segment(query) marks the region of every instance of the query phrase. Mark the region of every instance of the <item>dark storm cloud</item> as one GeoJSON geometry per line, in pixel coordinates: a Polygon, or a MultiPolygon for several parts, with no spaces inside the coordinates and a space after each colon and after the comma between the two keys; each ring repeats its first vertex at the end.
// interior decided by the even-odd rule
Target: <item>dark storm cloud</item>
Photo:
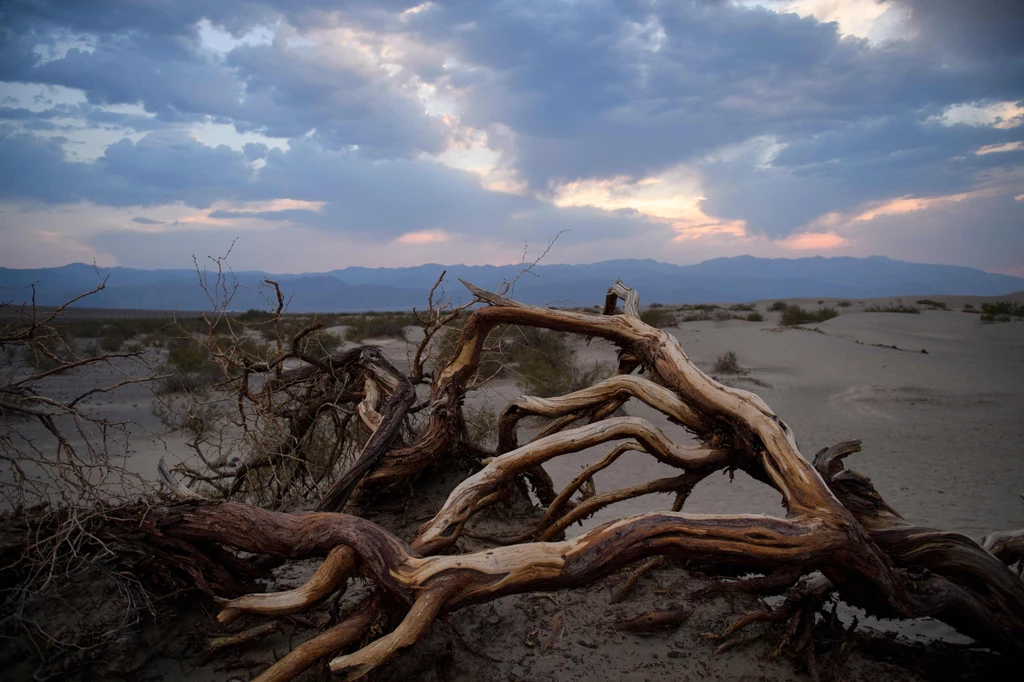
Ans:
{"type": "Polygon", "coordinates": [[[440,0],[404,17],[398,14],[415,2],[220,2],[115,0],[111,2],[9,2],[0,9],[0,81],[61,85],[86,92],[87,105],[55,104],[41,114],[11,107],[0,110],[9,127],[0,140],[5,159],[0,196],[51,202],[86,200],[115,207],[180,202],[203,209],[220,200],[240,202],[284,198],[327,202],[322,211],[235,212],[232,218],[285,218],[323,229],[358,230],[388,238],[408,231],[437,228],[489,235],[501,229],[550,230],[591,221],[593,236],[648,223],[634,214],[557,209],[538,200],[483,191],[473,175],[422,159],[445,149],[451,131],[415,95],[424,83],[462,104],[461,121],[502,140],[502,161],[542,196],[558,180],[650,175],[683,163],[704,172],[705,212],[724,218],[742,218],[753,230],[780,237],[822,214],[907,194],[928,196],[966,191],[993,170],[1020,167],[1020,152],[974,155],[978,147],[1021,140],[1021,129],[941,125],[935,119],[953,104],[1024,99],[1024,52],[1021,3],[1007,1],[895,0],[909,12],[912,37],[881,43],[840,34],[838,25],[719,0],[554,2],[544,0],[492,3],[440,0]],[[401,37],[402,49],[386,52],[400,70],[362,61],[350,45],[329,52],[278,35],[271,44],[241,44],[223,56],[201,48],[199,23],[203,19],[239,38],[258,27],[285,25],[352,30],[368,51],[385,54],[384,37],[401,37]],[[43,141],[30,132],[60,132],[59,119],[77,117],[90,126],[153,131],[138,142],[120,140],[91,165],[68,163],[57,140],[43,141]],[[249,143],[242,152],[209,146],[166,128],[208,119],[291,141],[287,151],[249,143]],[[781,148],[766,167],[750,140],[769,140],[781,148]],[[106,112],[99,105],[137,103],[152,116],[106,112]],[[746,144],[751,149],[728,156],[720,150],[746,144]]]}
{"type": "Polygon", "coordinates": [[[981,147],[1020,140],[1022,131],[963,125],[945,126],[936,121],[924,122],[913,116],[896,116],[865,120],[813,137],[792,142],[772,159],[770,167],[757,167],[756,160],[742,157],[724,162],[708,162],[702,165],[707,180],[705,210],[721,217],[744,220],[773,237],[779,237],[825,213],[849,209],[863,202],[911,195],[928,196],[958,193],[970,189],[975,179],[990,171],[1018,167],[1024,162],[1024,151],[979,155],[974,152],[981,147]]]}
{"type": "Polygon", "coordinates": [[[918,32],[921,40],[970,56],[1019,58],[1024,48],[1024,4],[1018,0],[894,0],[910,11],[910,22],[918,32]]]}
{"type": "Polygon", "coordinates": [[[288,15],[299,17],[329,6],[333,3],[281,3],[280,9],[268,4],[228,3],[236,12],[214,3],[115,2],[93,6],[86,3],[15,3],[4,12],[12,24],[0,33],[0,81],[50,84],[83,90],[91,104],[141,104],[163,122],[201,121],[209,117],[235,125],[240,131],[261,131],[272,137],[296,137],[315,130],[318,139],[333,147],[358,145],[366,156],[388,157],[440,152],[444,144],[444,129],[437,121],[424,116],[422,107],[410,93],[394,86],[384,71],[324,64],[324,56],[307,46],[289,46],[285,40],[269,45],[242,45],[224,60],[201,49],[197,23],[202,19],[239,35],[288,15]],[[75,32],[87,33],[59,58],[46,60],[40,45],[52,50],[77,37],[75,32]]]}
{"type": "Polygon", "coordinates": [[[596,237],[647,224],[641,217],[595,210],[565,211],[526,197],[482,191],[474,175],[431,162],[402,159],[369,161],[354,152],[329,150],[310,139],[294,140],[287,151],[275,149],[265,153],[266,165],[257,172],[249,164],[247,154],[222,146],[212,149],[181,131],[162,131],[146,135],[138,142],[123,140],[108,147],[104,155],[91,165],[67,161],[58,141],[44,142],[25,134],[0,135],[0,152],[6,160],[0,180],[1,198],[61,203],[84,200],[108,206],[153,206],[178,202],[202,209],[219,200],[239,202],[287,199],[330,202],[321,210],[213,211],[210,218],[249,218],[287,220],[323,229],[365,233],[379,239],[391,239],[407,232],[430,229],[500,236],[512,225],[518,237],[545,237],[564,227],[576,227],[596,237]]]}
{"type": "Polygon", "coordinates": [[[28,199],[51,203],[63,203],[85,198],[93,181],[92,169],[80,164],[73,164],[66,161],[61,138],[46,139],[0,127],[0,156],[4,161],[0,165],[0,199],[28,199]]]}
{"type": "Polygon", "coordinates": [[[644,172],[753,135],[808,136],[852,120],[918,109],[938,109],[959,101],[1020,95],[1022,70],[1019,63],[992,69],[950,69],[917,44],[870,45],[866,41],[840,37],[836,25],[722,3],[690,2],[654,5],[647,3],[581,3],[550,10],[550,3],[443,5],[415,16],[425,34],[454,43],[472,69],[451,76],[455,83],[472,86],[469,117],[478,125],[500,120],[521,135],[520,162],[538,185],[548,178],[644,172]]]}
{"type": "Polygon", "coordinates": [[[85,164],[68,161],[58,138],[44,140],[28,134],[0,130],[0,156],[5,159],[0,176],[0,195],[4,198],[64,203],[82,200],[109,206],[152,206],[180,201],[202,209],[220,198],[239,196],[251,182],[253,172],[242,155],[225,146],[211,149],[181,131],[162,131],[148,134],[137,143],[125,139],[111,145],[95,163],[85,164]]]}

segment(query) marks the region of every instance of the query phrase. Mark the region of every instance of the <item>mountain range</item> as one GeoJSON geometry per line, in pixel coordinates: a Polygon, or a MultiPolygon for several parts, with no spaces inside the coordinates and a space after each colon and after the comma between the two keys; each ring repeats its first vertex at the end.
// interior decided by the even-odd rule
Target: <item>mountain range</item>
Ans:
{"type": "MultiPolygon", "coordinates": [[[[615,260],[583,265],[537,265],[515,283],[514,298],[529,303],[562,306],[588,306],[602,303],[608,286],[618,279],[639,290],[643,303],[743,302],[767,299],[809,297],[872,298],[894,296],[956,295],[995,296],[1024,290],[1024,278],[991,273],[968,267],[913,263],[877,256],[862,258],[855,257],[772,259],[744,256],[713,259],[685,267],[648,260],[615,260]]],[[[231,273],[231,281],[239,285],[229,306],[230,310],[265,309],[270,307],[258,284],[269,277],[279,282],[292,312],[349,312],[373,310],[406,310],[425,307],[427,293],[442,271],[446,271],[446,289],[455,302],[468,298],[457,277],[491,290],[520,273],[522,265],[478,266],[427,264],[413,267],[393,268],[352,267],[324,273],[282,274],[248,271],[231,273]]],[[[79,302],[82,307],[151,310],[207,310],[211,305],[194,270],[142,270],[118,267],[104,268],[78,263],[55,268],[33,269],[0,269],[0,301],[18,302],[30,298],[30,286],[35,284],[37,304],[55,306],[91,289],[107,276],[106,289],[79,302]]]]}

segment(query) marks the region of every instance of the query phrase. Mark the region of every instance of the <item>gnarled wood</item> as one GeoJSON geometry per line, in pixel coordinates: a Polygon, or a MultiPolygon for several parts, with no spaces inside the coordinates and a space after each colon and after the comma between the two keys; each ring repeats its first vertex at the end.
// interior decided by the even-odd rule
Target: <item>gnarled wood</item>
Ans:
{"type": "MultiPolygon", "coordinates": [[[[316,604],[357,573],[372,579],[381,593],[409,609],[398,627],[355,652],[334,658],[330,666],[347,680],[361,676],[417,642],[440,614],[509,594],[584,585],[643,558],[672,557],[767,575],[748,584],[777,591],[796,581],[787,598],[797,610],[754,613],[728,628],[731,635],[750,622],[791,618],[786,637],[814,669],[814,601],[833,591],[850,603],[884,617],[937,617],[985,644],[1013,652],[1024,652],[1024,582],[999,559],[1020,561],[1021,533],[992,535],[983,547],[961,535],[915,526],[886,504],[868,479],[844,468],[843,459],[860,448],[853,440],[819,452],[812,465],[800,454],[793,432],[757,395],[719,383],[692,364],[675,337],[641,322],[638,295],[618,281],[609,291],[603,316],[528,306],[466,284],[484,306],[468,316],[451,361],[434,376],[427,401],[429,420],[416,443],[395,447],[394,435],[412,403],[411,383],[384,363],[370,357],[363,411],[373,433],[358,463],[321,506],[338,510],[358,482],[366,495],[396,490],[463,445],[461,403],[489,332],[499,325],[525,325],[607,339],[620,347],[620,374],[570,395],[546,399],[523,397],[513,402],[500,418],[498,454],[453,489],[439,512],[422,526],[410,545],[365,519],[340,513],[281,514],[243,505],[194,503],[157,512],[156,525],[163,537],[179,542],[214,543],[283,559],[328,556],[308,584],[287,593],[247,596],[227,602],[222,621],[242,613],[284,614],[316,604]],[[531,472],[541,481],[544,461],[612,441],[617,448],[587,468],[557,495],[553,489],[541,496],[548,508],[537,529],[502,546],[465,554],[449,554],[468,521],[482,509],[502,499],[518,476],[531,472]],[[713,471],[738,467],[781,492],[788,516],[687,514],[680,510],[692,486],[713,471]],[[591,490],[575,505],[571,498],[628,449],[643,452],[681,470],[680,475],[598,494],[591,490]],[[568,540],[551,541],[569,525],[610,504],[643,494],[677,491],[674,511],[640,514],[609,522],[568,540]],[[695,434],[703,446],[678,446],[647,420],[610,414],[629,398],[638,398],[695,434]],[[536,439],[519,446],[516,431],[520,419],[529,414],[553,419],[536,439]],[[389,394],[378,423],[374,416],[377,386],[389,394]],[[613,314],[618,299],[626,301],[624,314],[613,314]],[[640,365],[649,379],[628,374],[640,365]],[[567,428],[586,416],[592,423],[567,428]]],[[[273,668],[277,681],[363,636],[371,617],[366,609],[306,644],[273,668]]],[[[640,619],[637,623],[671,621],[685,610],[640,619]]]]}
{"type": "MultiPolygon", "coordinates": [[[[378,349],[366,348],[361,355],[360,362],[370,370],[378,380],[392,388],[385,407],[379,416],[380,420],[359,456],[346,473],[334,483],[317,506],[317,510],[326,511],[341,510],[363,478],[389,449],[398,435],[404,417],[415,401],[416,395],[411,381],[395,369],[378,349]]],[[[367,417],[370,422],[376,421],[367,417]]]]}

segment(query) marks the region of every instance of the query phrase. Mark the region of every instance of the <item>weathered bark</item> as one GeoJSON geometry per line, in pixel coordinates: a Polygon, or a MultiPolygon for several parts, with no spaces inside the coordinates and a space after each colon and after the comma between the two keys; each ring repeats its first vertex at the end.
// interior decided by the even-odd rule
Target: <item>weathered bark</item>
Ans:
{"type": "MultiPolygon", "coordinates": [[[[404,417],[415,400],[416,395],[411,381],[395,369],[378,349],[365,349],[361,355],[361,362],[376,378],[390,388],[390,393],[383,411],[376,419],[364,418],[377,423],[371,436],[364,446],[360,455],[347,472],[332,485],[316,508],[321,511],[339,511],[343,509],[350,496],[362,479],[391,447],[399,433],[404,417]]],[[[367,391],[367,398],[371,397],[372,389],[367,391]]]]}
{"type": "MultiPolygon", "coordinates": [[[[514,402],[500,418],[498,455],[453,490],[439,512],[423,525],[410,545],[365,519],[340,513],[285,514],[237,504],[194,503],[154,512],[148,519],[154,533],[174,543],[212,545],[289,560],[328,556],[309,584],[277,595],[249,595],[226,602],[220,618],[226,622],[243,612],[281,615],[313,606],[358,573],[374,581],[380,593],[409,609],[395,629],[353,653],[336,657],[330,667],[344,679],[358,678],[417,642],[440,614],[509,594],[584,585],[643,558],[671,557],[767,575],[749,585],[779,589],[796,582],[789,596],[801,615],[789,632],[814,668],[813,601],[833,590],[848,602],[885,617],[937,617],[985,644],[1016,653],[1024,651],[1024,582],[1004,564],[1020,560],[1021,533],[990,536],[986,549],[964,536],[913,526],[887,505],[867,479],[843,468],[842,459],[860,447],[851,441],[820,452],[812,465],[800,454],[792,431],[757,395],[716,382],[691,363],[676,338],[639,320],[639,297],[620,282],[610,289],[603,316],[527,306],[467,285],[487,307],[476,310],[466,322],[452,360],[435,376],[429,396],[429,423],[416,443],[395,448],[395,434],[412,401],[411,384],[388,370],[374,375],[389,397],[379,413],[374,383],[364,391],[363,418],[374,432],[357,463],[320,507],[339,510],[357,484],[369,495],[397,489],[459,447],[462,398],[489,331],[499,324],[527,325],[605,338],[619,346],[627,371],[641,365],[650,379],[621,374],[572,395],[548,399],[524,397],[514,402]],[[549,506],[537,529],[510,544],[468,554],[448,554],[472,516],[503,498],[515,480],[557,456],[613,441],[617,447],[544,503],[549,506]],[[678,511],[692,487],[711,472],[739,467],[781,492],[788,513],[785,519],[758,515],[696,515],[678,511]],[[628,449],[643,452],[681,470],[678,476],[598,494],[591,490],[579,503],[571,498],[628,449]],[[677,491],[675,510],[635,515],[607,523],[568,540],[552,541],[563,529],[604,506],[644,493],[677,491]],[[629,397],[641,399],[693,433],[701,445],[679,446],[645,419],[611,417],[611,411],[629,397]],[[528,414],[553,419],[540,436],[520,447],[515,433],[519,419],[528,414]],[[626,302],[624,314],[612,315],[619,297],[626,302]],[[586,415],[593,421],[574,428],[565,428],[586,415]]],[[[377,606],[367,605],[347,620],[295,650],[259,679],[285,680],[321,657],[354,643],[367,629],[377,606]]],[[[748,623],[788,617],[775,610],[751,615],[728,628],[730,635],[748,623]]],[[[643,616],[635,625],[674,623],[686,610],[643,616]]]]}
{"type": "MultiPolygon", "coordinates": [[[[841,501],[867,530],[871,539],[885,552],[895,566],[916,571],[910,578],[918,583],[917,590],[929,592],[927,602],[935,617],[980,641],[987,642],[1005,650],[1024,650],[1024,582],[1003,564],[999,557],[965,535],[912,525],[885,503],[869,479],[851,470],[844,470],[842,459],[860,450],[860,441],[848,441],[819,452],[815,458],[815,465],[841,501]]],[[[997,538],[1011,538],[1018,533],[997,534],[997,538]]],[[[999,548],[1004,557],[1009,553],[1004,544],[999,548]]]]}

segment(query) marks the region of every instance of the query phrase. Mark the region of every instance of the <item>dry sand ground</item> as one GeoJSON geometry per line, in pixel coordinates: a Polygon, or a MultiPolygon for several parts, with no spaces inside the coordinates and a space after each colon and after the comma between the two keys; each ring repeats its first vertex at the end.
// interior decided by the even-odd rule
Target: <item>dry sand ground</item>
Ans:
{"type": "MultiPolygon", "coordinates": [[[[718,355],[734,350],[747,375],[720,377],[725,382],[758,392],[793,429],[805,456],[843,439],[860,438],[864,451],[850,459],[850,466],[871,477],[886,500],[913,522],[965,533],[975,538],[996,530],[1024,527],[1024,343],[1024,323],[981,324],[978,316],[959,312],[964,303],[984,300],[965,297],[932,297],[948,303],[950,311],[924,311],[918,315],[861,312],[865,304],[890,301],[855,302],[833,320],[784,330],[777,327],[778,313],[766,313],[766,321],[688,322],[672,330],[696,365],[709,371],[718,355]]],[[[616,633],[610,622],[671,604],[687,605],[685,596],[706,581],[679,568],[649,573],[629,600],[611,607],[607,601],[623,576],[613,576],[583,590],[509,597],[450,615],[402,664],[385,671],[384,678],[479,680],[664,680],[693,679],[784,680],[798,676],[789,660],[765,661],[771,638],[715,655],[714,644],[700,637],[757,605],[747,597],[727,597],[692,605],[693,616],[676,631],[648,637],[616,633]]],[[[156,656],[135,652],[139,668],[124,679],[203,680],[249,679],[249,669],[217,670],[223,660],[197,667],[194,657],[181,653],[201,640],[194,631],[211,628],[211,617],[201,616],[145,635],[156,656]]],[[[934,642],[927,651],[904,647],[894,657],[875,639],[855,645],[845,669],[849,679],[940,679],[951,675],[935,652],[952,651],[934,642]]],[[[149,412],[150,395],[136,386],[101,401],[103,412],[140,422],[129,466],[144,475],[154,476],[157,459],[185,457],[181,437],[166,434],[149,412]]],[[[783,514],[778,494],[739,473],[732,483],[724,474],[701,483],[687,503],[688,512],[783,514]]],[[[598,491],[664,476],[670,469],[634,452],[597,477],[598,491]]],[[[866,628],[898,630],[906,641],[967,642],[943,624],[923,622],[909,626],[867,621],[866,628]]],[[[670,506],[670,496],[651,496],[608,508],[587,522],[587,528],[615,517],[670,506]]],[[[562,458],[546,465],[556,484],[564,484],[608,448],[562,458]]],[[[504,381],[468,397],[468,407],[499,409],[520,390],[504,381]]],[[[288,632],[242,654],[250,662],[267,662],[307,635],[288,632]]],[[[396,517],[379,519],[408,537],[441,500],[426,494],[404,526],[396,517]]],[[[583,362],[610,361],[615,357],[609,344],[596,340],[578,350],[583,362]]],[[[630,414],[651,418],[681,441],[687,435],[635,400],[625,407],[630,414]]],[[[314,568],[309,564],[282,570],[273,590],[297,585],[314,568]]],[[[470,532],[501,533],[505,511],[498,510],[483,517],[470,532]]],[[[406,347],[402,342],[381,339],[378,343],[399,366],[405,365],[406,347]]],[[[85,373],[60,390],[71,390],[100,378],[85,373]]],[[[468,550],[480,545],[468,537],[459,546],[468,550]]],[[[814,309],[816,301],[794,301],[814,309]]]]}

